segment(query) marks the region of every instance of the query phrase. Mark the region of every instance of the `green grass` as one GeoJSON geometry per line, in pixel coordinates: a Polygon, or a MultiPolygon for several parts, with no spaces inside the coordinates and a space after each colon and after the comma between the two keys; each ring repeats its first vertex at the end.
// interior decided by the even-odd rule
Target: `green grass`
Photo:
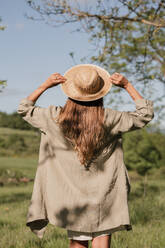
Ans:
{"type": "Polygon", "coordinates": [[[22,130],[9,128],[3,127],[5,128],[1,127],[0,128],[0,135],[6,135],[17,134],[21,134],[27,136],[37,136],[38,134],[37,132],[28,130],[22,130]]]}
{"type": "Polygon", "coordinates": [[[21,158],[15,157],[0,157],[0,168],[3,169],[15,170],[20,171],[24,174],[29,178],[33,178],[36,170],[38,158],[38,156],[32,158],[26,157],[27,158],[19,157],[21,158]]]}
{"type": "Polygon", "coordinates": [[[67,247],[66,231],[62,229],[62,230],[51,225],[48,226],[44,240],[40,241],[30,230],[29,228],[25,226],[27,210],[32,190],[32,183],[28,183],[30,184],[24,186],[20,186],[8,187],[0,188],[0,193],[1,197],[0,202],[0,210],[1,214],[0,221],[0,230],[1,228],[0,237],[0,247],[5,248],[3,247],[12,248],[23,248],[28,247],[26,248],[35,247],[67,247]]]}
{"type": "MultiPolygon", "coordinates": [[[[165,199],[164,195],[165,187],[165,182],[162,176],[162,172],[157,170],[157,175],[155,179],[153,173],[148,177],[147,186],[145,186],[145,196],[144,193],[144,189],[143,178],[138,176],[135,174],[130,172],[131,184],[131,193],[129,197],[129,203],[131,222],[133,227],[133,231],[121,231],[117,232],[112,235],[112,248],[165,248],[165,237],[164,233],[165,227],[165,199]]],[[[26,216],[31,196],[33,186],[33,182],[24,184],[0,187],[0,248],[61,248],[67,248],[69,243],[67,236],[66,230],[49,224],[47,228],[43,239],[41,240],[36,237],[25,224],[26,222],[26,216]]],[[[11,170],[12,169],[16,169],[21,171],[28,177],[34,178],[37,164],[37,158],[12,158],[0,157],[0,165],[11,170]]]]}

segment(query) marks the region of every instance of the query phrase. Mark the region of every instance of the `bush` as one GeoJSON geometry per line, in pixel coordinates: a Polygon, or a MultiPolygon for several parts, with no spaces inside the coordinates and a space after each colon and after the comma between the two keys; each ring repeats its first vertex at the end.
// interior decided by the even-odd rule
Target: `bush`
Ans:
{"type": "Polygon", "coordinates": [[[17,129],[24,130],[33,130],[35,131],[39,130],[33,127],[22,118],[17,112],[13,112],[12,114],[8,114],[4,112],[0,112],[0,127],[5,127],[17,129]]]}
{"type": "Polygon", "coordinates": [[[25,176],[20,170],[10,169],[0,168],[0,186],[3,186],[7,184],[19,184],[17,183],[21,180],[20,179],[25,177],[25,176]]]}
{"type": "Polygon", "coordinates": [[[38,155],[39,150],[40,134],[33,131],[25,131],[19,130],[21,131],[16,131],[12,129],[8,129],[2,128],[0,131],[1,131],[0,144],[0,156],[33,156],[38,155]]]}
{"type": "Polygon", "coordinates": [[[139,130],[125,134],[123,137],[124,137],[124,141],[123,145],[124,149],[124,155],[125,163],[126,165],[129,170],[136,170],[139,174],[144,175],[152,168],[158,168],[165,165],[165,156],[164,152],[165,142],[165,137],[163,134],[159,133],[150,133],[145,129],[141,130],[139,130]]]}
{"type": "Polygon", "coordinates": [[[4,139],[0,137],[0,148],[3,147],[1,148],[5,148],[5,140],[4,139]]]}
{"type": "Polygon", "coordinates": [[[6,148],[8,148],[12,149],[15,153],[24,151],[26,148],[27,147],[25,143],[24,139],[21,135],[15,134],[11,134],[9,137],[7,142],[6,143],[6,148]]]}

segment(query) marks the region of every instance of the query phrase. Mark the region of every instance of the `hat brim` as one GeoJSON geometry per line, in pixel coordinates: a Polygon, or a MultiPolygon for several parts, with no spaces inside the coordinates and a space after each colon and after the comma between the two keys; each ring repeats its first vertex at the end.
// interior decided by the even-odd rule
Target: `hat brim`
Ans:
{"type": "Polygon", "coordinates": [[[69,97],[76,100],[83,101],[91,101],[96,100],[105,96],[110,90],[112,86],[112,84],[109,79],[110,78],[110,74],[104,69],[96,65],[90,64],[82,64],[74,66],[65,72],[64,76],[67,80],[63,83],[62,82],[61,87],[64,93],[69,97]],[[103,80],[104,84],[101,90],[98,92],[94,94],[88,94],[82,95],[81,92],[78,91],[75,86],[72,79],[77,72],[77,68],[78,69],[81,67],[92,67],[97,71],[99,75],[103,80]]]}

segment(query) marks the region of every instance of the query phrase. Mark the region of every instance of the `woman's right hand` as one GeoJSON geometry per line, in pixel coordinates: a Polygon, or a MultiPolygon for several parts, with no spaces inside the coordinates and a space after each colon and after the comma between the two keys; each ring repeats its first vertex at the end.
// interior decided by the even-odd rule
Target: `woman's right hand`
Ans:
{"type": "Polygon", "coordinates": [[[111,75],[110,80],[111,83],[119,87],[125,88],[126,90],[128,83],[129,85],[129,82],[124,76],[119,73],[115,73],[111,75]]]}
{"type": "Polygon", "coordinates": [[[61,83],[64,83],[67,79],[60,74],[58,73],[54,73],[40,86],[43,87],[47,89],[55,86],[61,83]]]}

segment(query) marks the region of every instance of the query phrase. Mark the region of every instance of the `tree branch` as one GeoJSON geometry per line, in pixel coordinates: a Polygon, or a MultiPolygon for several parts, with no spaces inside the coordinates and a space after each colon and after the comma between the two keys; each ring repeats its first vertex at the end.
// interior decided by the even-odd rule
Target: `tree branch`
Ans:
{"type": "Polygon", "coordinates": [[[95,18],[99,20],[106,21],[112,20],[117,21],[123,22],[127,21],[134,22],[143,23],[149,25],[154,26],[158,28],[164,28],[165,26],[165,20],[163,20],[163,23],[161,23],[157,21],[150,21],[143,18],[139,18],[139,17],[132,18],[125,16],[120,16],[122,17],[109,15],[105,16],[106,15],[90,14],[90,13],[78,10],[77,9],[77,13],[70,10],[70,14],[73,16],[77,16],[78,18],[82,18],[86,17],[91,18],[95,18]]]}

